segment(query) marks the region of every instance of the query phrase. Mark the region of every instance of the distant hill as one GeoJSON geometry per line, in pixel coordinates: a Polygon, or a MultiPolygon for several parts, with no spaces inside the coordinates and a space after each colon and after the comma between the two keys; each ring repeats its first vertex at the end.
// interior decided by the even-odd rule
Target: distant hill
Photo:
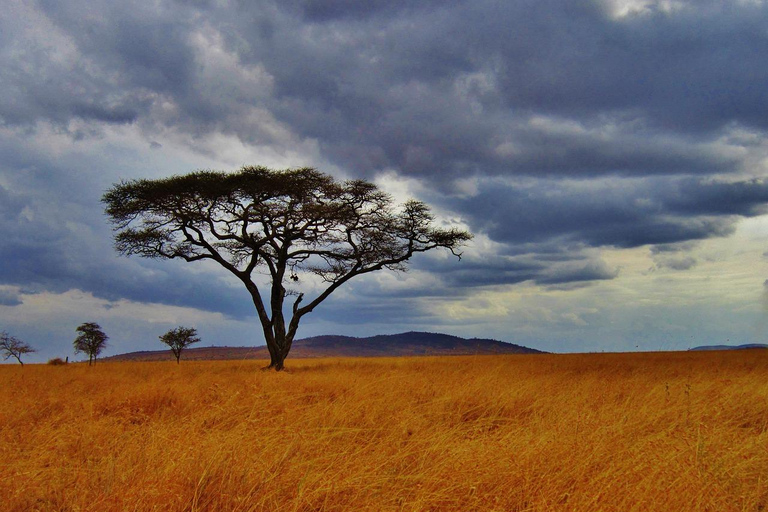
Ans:
{"type": "MultiPolygon", "coordinates": [[[[294,341],[289,358],[343,357],[382,357],[436,355],[509,354],[531,354],[544,352],[522,346],[491,339],[467,339],[444,334],[420,332],[408,332],[394,335],[384,335],[362,338],[334,335],[317,336],[294,341]]],[[[211,347],[190,347],[182,352],[182,360],[269,359],[266,346],[254,347],[211,347]]],[[[169,350],[134,352],[101,358],[105,361],[146,361],[171,360],[172,356],[169,350]]]]}
{"type": "Polygon", "coordinates": [[[353,357],[380,356],[446,355],[465,354],[501,354],[542,353],[537,350],[496,340],[475,338],[467,339],[445,334],[421,332],[408,332],[394,335],[384,335],[362,338],[329,335],[302,339],[294,343],[293,350],[297,350],[297,354],[305,351],[310,353],[321,352],[330,356],[349,356],[353,357]]]}
{"type": "Polygon", "coordinates": [[[758,349],[764,349],[768,348],[768,344],[745,344],[736,346],[730,345],[720,345],[700,346],[689,349],[692,351],[705,351],[728,350],[758,349]]]}

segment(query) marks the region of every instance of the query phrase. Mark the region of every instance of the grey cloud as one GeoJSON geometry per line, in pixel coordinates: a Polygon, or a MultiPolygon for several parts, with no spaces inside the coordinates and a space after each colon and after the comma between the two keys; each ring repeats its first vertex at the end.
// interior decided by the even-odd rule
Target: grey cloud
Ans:
{"type": "Polygon", "coordinates": [[[682,242],[658,245],[654,245],[649,248],[651,256],[654,262],[654,266],[649,270],[666,269],[681,271],[689,270],[694,267],[699,263],[695,257],[685,254],[692,250],[698,245],[697,241],[682,242]]]}
{"type": "Polygon", "coordinates": [[[768,39],[761,28],[768,9],[752,5],[684,9],[670,13],[651,13],[613,21],[600,2],[499,3],[495,2],[334,2],[258,2],[233,10],[202,3],[163,3],[130,8],[115,3],[42,2],[44,15],[74,43],[77,57],[63,63],[48,58],[49,50],[30,44],[23,59],[37,63],[33,68],[6,61],[9,98],[0,111],[7,124],[47,117],[63,123],[72,116],[103,122],[139,122],[148,127],[172,124],[193,134],[221,131],[238,134],[246,142],[269,141],[271,131],[257,120],[242,116],[243,108],[262,107],[300,136],[316,139],[327,156],[359,175],[391,168],[429,180],[467,174],[593,175],[704,174],[731,172],[740,162],[707,148],[705,142],[732,123],[765,129],[764,81],[768,39]],[[269,95],[255,86],[241,92],[232,81],[232,69],[206,76],[194,38],[208,32],[218,36],[240,67],[259,67],[271,81],[269,95]],[[542,116],[573,123],[580,130],[551,131],[531,123],[542,116]],[[163,101],[175,107],[172,114],[157,108],[163,101]],[[37,81],[30,68],[46,79],[37,81]],[[705,140],[691,136],[706,131],[705,140]],[[599,130],[607,123],[614,131],[599,130]]]}
{"type": "Polygon", "coordinates": [[[65,127],[72,118],[111,124],[132,123],[147,115],[158,95],[182,96],[192,81],[193,55],[187,40],[189,27],[185,23],[183,10],[154,9],[147,4],[128,5],[109,3],[98,5],[88,2],[40,2],[37,17],[22,24],[12,19],[0,20],[3,30],[15,37],[7,43],[11,50],[3,56],[4,72],[0,80],[6,93],[0,103],[0,122],[5,124],[34,126],[37,121],[48,121],[65,127]],[[55,34],[49,39],[28,31],[28,26],[36,23],[55,34]]]}
{"type": "MultiPolygon", "coordinates": [[[[242,60],[261,63],[276,79],[276,101],[269,107],[300,134],[319,139],[325,151],[339,162],[361,173],[389,167],[427,179],[471,173],[575,175],[624,174],[702,174],[728,172],[738,167],[738,159],[723,156],[701,144],[732,123],[764,129],[765,100],[754,70],[766,68],[763,47],[768,40],[756,20],[766,19],[766,8],[751,6],[693,9],[612,20],[598,2],[541,2],[534,4],[498,4],[494,2],[454,2],[419,11],[404,7],[385,16],[374,16],[375,8],[364,19],[314,18],[311,29],[316,38],[299,41],[289,34],[300,24],[290,9],[277,11],[271,22],[282,37],[264,40],[259,31],[241,31],[251,44],[239,54],[242,60]],[[571,121],[583,127],[617,125],[618,132],[552,133],[529,124],[538,114],[571,121]],[[710,136],[697,142],[694,136],[704,131],[710,136]]],[[[338,3],[318,3],[333,10],[338,3]]]]}
{"type": "Polygon", "coordinates": [[[635,111],[653,122],[676,130],[691,131],[710,130],[733,120],[765,128],[765,110],[764,93],[753,86],[765,78],[765,54],[768,38],[762,28],[768,11],[763,4],[742,5],[736,9],[724,2],[692,3],[681,9],[667,13],[659,11],[613,21],[597,10],[582,10],[578,16],[546,3],[540,3],[526,22],[530,25],[521,47],[512,41],[501,43],[500,51],[505,55],[505,71],[501,80],[509,103],[540,109],[580,115],[592,111],[635,111]],[[755,82],[756,72],[762,77],[755,82]]]}
{"type": "Polygon", "coordinates": [[[551,284],[543,286],[548,291],[571,291],[586,288],[594,284],[592,281],[571,281],[571,282],[551,284]]]}
{"type": "Polygon", "coordinates": [[[249,305],[247,293],[243,290],[221,284],[214,274],[200,275],[167,262],[163,265],[150,262],[109,261],[111,248],[98,244],[94,252],[78,246],[88,241],[73,236],[59,244],[55,243],[0,251],[0,257],[4,262],[0,277],[1,283],[25,286],[29,292],[63,292],[73,289],[79,289],[90,293],[99,298],[114,301],[122,299],[187,307],[222,313],[235,318],[247,318],[254,314],[253,308],[249,305]]]}
{"type": "MultiPolygon", "coordinates": [[[[56,292],[79,289],[111,301],[122,299],[194,307],[240,318],[253,316],[246,291],[221,282],[222,273],[198,273],[197,269],[175,262],[161,262],[138,259],[119,258],[112,247],[112,233],[106,222],[99,199],[111,177],[100,174],[101,160],[77,159],[80,167],[69,168],[70,163],[65,157],[52,161],[44,155],[36,154],[13,160],[3,158],[0,173],[7,185],[0,185],[0,250],[0,284],[21,286],[25,293],[56,292]],[[22,166],[12,168],[9,163],[22,166]]],[[[11,149],[0,142],[0,157],[11,149]]]]}
{"type": "Polygon", "coordinates": [[[657,259],[656,264],[656,268],[667,268],[673,270],[681,271],[688,270],[696,266],[698,262],[697,259],[689,256],[690,257],[674,258],[665,258],[657,259]]]}
{"type": "MultiPolygon", "coordinates": [[[[474,259],[463,258],[461,262],[450,260],[437,261],[424,259],[413,260],[413,267],[440,274],[447,287],[461,290],[466,288],[510,284],[515,284],[534,279],[546,269],[546,265],[529,257],[512,257],[501,255],[485,254],[474,259]]],[[[447,293],[444,289],[441,293],[447,293]]]]}
{"type": "Polygon", "coordinates": [[[556,267],[550,271],[549,275],[535,279],[538,284],[550,285],[576,283],[580,283],[588,281],[609,280],[615,278],[618,274],[618,270],[609,268],[605,262],[601,261],[590,261],[585,264],[570,265],[565,267],[556,267]]]}
{"type": "Polygon", "coordinates": [[[4,222],[16,221],[22,212],[24,205],[24,201],[17,195],[12,193],[0,184],[0,222],[6,221],[4,222]]]}
{"type": "Polygon", "coordinates": [[[336,20],[353,19],[369,19],[373,17],[392,16],[406,12],[410,12],[432,8],[443,3],[435,0],[416,2],[412,0],[375,0],[364,2],[360,2],[353,0],[326,0],[322,1],[300,0],[286,1],[282,4],[291,6],[297,10],[305,19],[320,22],[336,20]]]}
{"type": "Polygon", "coordinates": [[[0,292],[0,305],[5,306],[17,306],[23,304],[20,293],[16,290],[2,289],[0,292]]]}
{"type": "Polygon", "coordinates": [[[467,293],[473,288],[516,284],[528,281],[545,286],[560,286],[562,290],[577,283],[586,286],[595,281],[614,279],[618,274],[617,269],[609,268],[606,263],[582,247],[569,247],[560,245],[556,248],[548,248],[546,244],[538,245],[533,244],[535,248],[553,251],[537,253],[523,252],[519,254],[493,254],[473,255],[463,258],[461,262],[446,260],[439,261],[423,259],[413,261],[413,267],[439,275],[445,286],[436,290],[432,287],[420,294],[424,296],[434,295],[445,296],[458,293],[467,293]]]}
{"type": "Polygon", "coordinates": [[[692,241],[690,242],[685,242],[668,244],[656,245],[649,247],[650,251],[653,256],[658,255],[663,255],[689,251],[695,248],[699,243],[692,241]]]}
{"type": "Polygon", "coordinates": [[[694,180],[685,180],[678,186],[674,197],[670,197],[667,203],[672,211],[690,215],[700,214],[719,215],[731,215],[754,216],[766,213],[768,205],[768,183],[762,180],[753,180],[729,183],[715,182],[698,183],[694,180]]]}
{"type": "Polygon", "coordinates": [[[356,296],[350,300],[333,295],[319,307],[315,319],[321,318],[326,321],[341,324],[365,325],[370,324],[381,324],[416,325],[435,321],[435,316],[424,309],[424,300],[418,300],[414,298],[404,297],[393,300],[383,300],[379,297],[364,297],[356,296]]]}
{"type": "Polygon", "coordinates": [[[601,180],[596,182],[584,181],[575,185],[551,180],[519,185],[503,183],[493,180],[482,186],[477,196],[454,202],[456,207],[470,219],[475,229],[488,232],[495,240],[512,244],[561,240],[565,242],[581,242],[593,246],[633,247],[651,244],[671,244],[727,235],[731,233],[738,216],[754,216],[763,211],[763,203],[768,200],[768,185],[758,180],[729,184],[716,184],[688,178],[649,178],[635,183],[617,179],[608,182],[601,180]]]}
{"type": "MultiPolygon", "coordinates": [[[[220,283],[215,273],[200,275],[178,264],[117,258],[109,243],[109,233],[105,230],[99,233],[79,232],[64,229],[59,231],[58,236],[31,240],[23,233],[17,233],[12,243],[3,244],[0,255],[3,264],[0,268],[0,283],[22,286],[29,292],[63,292],[74,288],[93,293],[97,297],[112,301],[126,299],[141,302],[152,302],[203,309],[241,318],[253,315],[246,291],[220,283]]],[[[28,229],[51,231],[53,227],[38,222],[29,224],[28,229]]]]}
{"type": "MultiPolygon", "coordinates": [[[[62,292],[72,289],[81,289],[108,300],[127,299],[142,302],[156,302],[174,305],[195,307],[237,317],[246,317],[253,314],[245,292],[221,283],[216,274],[198,275],[191,269],[178,263],[160,262],[137,259],[118,258],[111,245],[111,232],[103,220],[98,202],[85,208],[69,202],[42,204],[35,198],[18,194],[14,200],[25,205],[20,211],[28,210],[30,215],[0,220],[0,232],[4,240],[0,248],[0,283],[25,287],[29,292],[42,291],[62,292]],[[98,225],[91,222],[93,218],[98,219],[98,225]]],[[[60,178],[57,182],[66,184],[63,188],[72,188],[72,183],[60,178]]]]}
{"type": "MultiPolygon", "coordinates": [[[[316,140],[322,156],[353,176],[370,177],[385,169],[420,179],[433,194],[428,200],[461,214],[476,232],[485,233],[504,247],[503,254],[450,266],[415,260],[415,267],[438,274],[444,284],[439,293],[460,293],[461,288],[533,281],[545,286],[568,288],[615,277],[616,271],[582,252],[590,247],[634,247],[650,244],[659,249],[731,233],[738,218],[763,213],[768,202],[768,187],[761,181],[724,180],[723,176],[746,169],[748,141],[729,140],[736,151],[724,151],[717,142],[734,129],[746,128],[762,141],[768,128],[768,33],[764,31],[768,7],[759,4],[701,2],[667,13],[658,10],[613,20],[602,1],[495,2],[490,0],[437,2],[259,1],[227,8],[205,1],[134,3],[47,0],[36,4],[26,25],[6,16],[1,22],[0,126],[31,130],[44,120],[80,139],[97,139],[104,124],[135,124],[157,149],[167,128],[194,138],[213,133],[235,134],[247,144],[273,144],[278,150],[291,148],[296,139],[316,140]],[[475,176],[481,184],[477,196],[461,199],[449,194],[452,179],[475,176]],[[70,127],[72,119],[84,121],[84,127],[70,127]],[[52,33],[47,38],[27,26],[52,33]]],[[[110,300],[127,298],[193,306],[238,316],[251,315],[249,304],[212,274],[190,276],[185,266],[114,258],[97,200],[114,177],[93,163],[49,162],[30,150],[0,145],[3,175],[12,177],[13,189],[0,188],[0,235],[4,240],[0,282],[58,291],[78,286],[110,300]],[[49,218],[27,217],[25,207],[49,218]]],[[[400,312],[370,303],[368,318],[400,312]]],[[[693,263],[676,254],[667,264],[681,268],[693,263]]],[[[392,299],[421,296],[413,290],[393,292],[392,299]]]]}
{"type": "Polygon", "coordinates": [[[194,58],[189,43],[191,17],[195,12],[169,4],[126,4],[107,2],[55,2],[45,1],[40,3],[44,12],[52,22],[72,39],[81,53],[89,58],[105,76],[114,76],[114,85],[123,88],[127,87],[142,88],[159,93],[183,93],[192,83],[193,64],[194,58]]]}

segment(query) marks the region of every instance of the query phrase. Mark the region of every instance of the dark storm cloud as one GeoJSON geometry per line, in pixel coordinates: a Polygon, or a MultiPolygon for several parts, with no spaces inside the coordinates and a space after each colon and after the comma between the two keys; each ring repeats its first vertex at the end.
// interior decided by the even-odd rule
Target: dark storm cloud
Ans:
{"type": "MultiPolygon", "coordinates": [[[[90,248],[79,247],[82,238],[72,234],[58,243],[49,240],[44,244],[18,245],[12,249],[2,248],[0,254],[3,264],[0,270],[0,283],[24,286],[27,293],[51,292],[60,293],[73,289],[80,289],[91,293],[96,297],[109,301],[128,300],[197,308],[203,310],[222,313],[228,316],[242,318],[253,316],[254,312],[248,303],[248,294],[243,290],[223,285],[213,276],[201,276],[169,263],[145,262],[139,263],[123,260],[109,262],[109,248],[99,244],[90,248]]],[[[18,299],[13,303],[1,302],[5,305],[18,305],[22,303],[18,299]]]]}
{"type": "Polygon", "coordinates": [[[618,274],[618,270],[610,268],[603,261],[591,261],[584,264],[578,265],[574,265],[568,268],[560,269],[556,269],[549,274],[536,279],[537,284],[552,285],[578,283],[589,281],[608,280],[615,278],[618,274]]]}
{"type": "Polygon", "coordinates": [[[528,256],[520,257],[513,257],[500,254],[484,254],[477,256],[463,256],[460,262],[455,258],[440,259],[425,257],[414,257],[411,264],[416,269],[439,274],[444,282],[443,289],[436,289],[432,284],[420,293],[426,295],[444,295],[450,293],[450,289],[462,290],[476,286],[515,284],[534,279],[547,269],[547,265],[528,256]]]}
{"type": "Polygon", "coordinates": [[[569,254],[568,259],[570,264],[561,266],[553,265],[525,263],[512,261],[506,265],[499,268],[479,264],[472,266],[468,269],[460,268],[445,273],[444,278],[449,285],[464,289],[481,286],[495,286],[520,283],[530,281],[542,285],[581,283],[610,279],[617,276],[617,269],[611,269],[601,260],[580,260],[578,254],[569,254]]]}
{"type": "MultiPolygon", "coordinates": [[[[424,178],[456,176],[465,173],[592,175],[609,174],[703,174],[732,171],[738,162],[702,146],[724,127],[733,124],[765,129],[766,93],[768,35],[763,31],[767,8],[755,5],[696,5],[670,13],[656,12],[615,20],[596,2],[539,2],[535,3],[453,2],[427,9],[365,10],[365,16],[296,16],[294,9],[279,10],[272,19],[269,38],[257,30],[240,30],[251,45],[239,54],[244,61],[260,62],[275,78],[274,112],[302,135],[318,139],[329,154],[358,173],[389,167],[424,178]],[[553,132],[531,124],[540,115],[588,128],[584,133],[553,132]],[[613,133],[588,131],[592,126],[616,125],[613,133]]],[[[335,11],[338,4],[319,2],[312,9],[335,11]]]]}
{"type": "MultiPolygon", "coordinates": [[[[423,287],[411,289],[412,296],[435,297],[466,294],[476,287],[487,287],[517,284],[529,281],[546,286],[560,284],[585,283],[615,278],[618,273],[617,269],[611,268],[596,255],[575,244],[568,245],[558,242],[549,245],[545,243],[533,244],[529,247],[542,252],[530,252],[522,251],[516,254],[505,254],[503,248],[494,254],[490,250],[483,253],[464,254],[460,262],[454,258],[443,259],[424,257],[414,257],[411,266],[415,269],[441,276],[441,285],[437,286],[434,282],[425,283],[423,287]]],[[[370,286],[370,288],[357,289],[356,293],[373,296],[381,296],[382,292],[378,287],[370,286]]]]}
{"type": "Polygon", "coordinates": [[[641,180],[624,180],[567,182],[538,180],[531,184],[505,184],[496,180],[488,181],[474,198],[453,201],[457,209],[468,217],[475,228],[488,233],[495,240],[513,245],[559,240],[563,243],[583,243],[593,246],[634,247],[651,244],[670,244],[727,235],[732,231],[738,216],[753,216],[764,212],[768,197],[768,184],[756,180],[732,183],[721,183],[689,178],[648,178],[641,180]]]}
{"type": "MultiPolygon", "coordinates": [[[[170,263],[149,262],[110,258],[113,252],[109,243],[109,233],[82,233],[67,227],[56,230],[57,236],[43,236],[54,232],[53,227],[42,222],[31,222],[24,225],[25,232],[15,232],[3,229],[7,237],[0,249],[0,283],[26,287],[25,292],[36,293],[44,291],[57,292],[78,289],[90,292],[96,297],[111,301],[123,299],[199,308],[241,318],[253,315],[246,292],[220,283],[215,276],[197,274],[184,267],[170,263]],[[41,232],[41,237],[29,237],[31,231],[41,232]]],[[[5,305],[17,305],[21,303],[18,299],[12,304],[7,301],[14,297],[1,296],[0,300],[5,305]]]]}
{"type": "Polygon", "coordinates": [[[684,131],[696,131],[716,128],[735,120],[744,124],[765,127],[765,90],[756,85],[766,79],[765,59],[768,37],[764,30],[767,8],[761,4],[735,5],[730,2],[691,2],[669,13],[660,10],[618,20],[608,19],[598,8],[564,9],[555,2],[543,2],[528,10],[527,15],[514,26],[499,51],[505,56],[501,83],[508,103],[537,109],[580,116],[590,112],[634,111],[656,124],[684,131]],[[527,25],[524,38],[517,39],[516,30],[522,22],[527,25]]]}
{"type": "Polygon", "coordinates": [[[116,86],[142,87],[153,92],[178,94],[183,93],[192,83],[193,54],[188,42],[191,11],[168,4],[93,2],[74,1],[70,2],[44,1],[40,4],[45,15],[58,27],[64,30],[82,54],[93,61],[104,75],[114,76],[116,86]]]}
{"type": "Polygon", "coordinates": [[[50,49],[31,46],[6,67],[12,97],[2,109],[6,123],[46,117],[64,121],[72,116],[108,122],[172,123],[195,134],[214,130],[235,133],[249,143],[269,136],[241,119],[242,107],[262,106],[302,137],[315,138],[328,156],[358,175],[390,168],[425,179],[455,177],[466,173],[576,175],[704,174],[734,170],[739,160],[721,155],[704,146],[722,127],[735,124],[763,129],[768,118],[766,93],[768,36],[763,30],[767,9],[758,5],[721,6],[712,2],[670,13],[654,12],[614,20],[599,2],[388,2],[257,2],[236,11],[200,4],[159,4],[129,7],[112,3],[44,2],[45,18],[71,40],[78,60],[50,60],[50,49]],[[204,75],[195,39],[207,30],[216,32],[241,66],[257,66],[272,78],[270,95],[262,96],[263,91],[232,92],[225,69],[216,77],[204,75]],[[534,122],[543,116],[585,129],[580,133],[552,130],[534,122]],[[175,106],[172,116],[152,109],[169,100],[175,106]],[[599,128],[614,125],[610,133],[599,128]]]}
{"type": "Polygon", "coordinates": [[[74,118],[90,121],[119,124],[132,123],[147,115],[152,105],[164,96],[184,98],[193,81],[194,62],[192,51],[187,41],[189,33],[185,9],[154,8],[148,4],[73,2],[40,2],[35,20],[25,20],[40,25],[34,29],[51,33],[43,35],[26,33],[27,25],[8,18],[4,19],[3,30],[8,36],[3,43],[5,48],[4,72],[0,80],[6,93],[0,103],[0,121],[10,125],[32,125],[40,119],[64,125],[74,118]]]}
{"type": "MultiPolygon", "coordinates": [[[[748,153],[760,150],[768,125],[768,6],[756,3],[695,2],[669,12],[655,9],[615,19],[604,2],[583,0],[523,2],[471,1],[258,1],[227,8],[205,1],[135,3],[47,0],[28,7],[16,3],[0,17],[0,127],[33,136],[44,121],[78,140],[97,140],[104,125],[137,125],[155,153],[168,147],[162,133],[173,129],[192,140],[212,134],[236,135],[243,143],[266,145],[289,152],[298,139],[316,142],[322,157],[351,175],[370,178],[387,169],[420,180],[433,194],[429,201],[462,215],[474,230],[500,245],[500,253],[448,267],[427,259],[414,265],[440,275],[446,294],[461,288],[532,281],[547,286],[572,286],[615,277],[617,272],[586,251],[592,247],[666,246],[730,234],[738,218],[764,213],[768,192],[764,182],[723,178],[749,169],[748,153]],[[453,179],[477,178],[480,191],[471,197],[456,198],[453,179]]],[[[0,283],[59,291],[77,287],[110,300],[125,298],[193,306],[240,316],[250,314],[248,305],[215,277],[190,276],[185,266],[113,258],[98,199],[105,188],[122,176],[108,165],[122,155],[104,155],[104,166],[43,161],[34,148],[3,146],[0,170],[0,234],[3,238],[0,283]]],[[[696,263],[681,257],[664,261],[680,270],[696,263]]],[[[371,306],[372,317],[389,313],[371,306]]]]}
{"type": "MultiPolygon", "coordinates": [[[[251,316],[253,312],[245,292],[221,282],[222,273],[200,274],[193,268],[182,264],[138,259],[118,258],[112,246],[112,233],[105,220],[99,199],[108,180],[97,177],[99,164],[85,159],[79,162],[85,169],[72,168],[73,163],[63,159],[53,161],[40,154],[16,160],[1,158],[0,168],[8,182],[7,186],[0,185],[0,284],[18,286],[26,293],[52,292],[58,293],[77,288],[109,301],[128,300],[194,307],[241,318],[251,316]],[[8,167],[8,161],[16,162],[20,167],[8,167]]],[[[22,302],[16,295],[0,296],[3,305],[18,305],[22,302]]],[[[10,146],[0,142],[0,158],[7,154],[10,146]]]]}
{"type": "Polygon", "coordinates": [[[366,2],[361,2],[354,0],[328,0],[324,1],[302,0],[290,0],[282,3],[284,5],[293,7],[305,19],[313,21],[326,21],[350,19],[369,19],[375,17],[382,17],[402,15],[403,12],[421,10],[426,10],[445,3],[444,1],[436,0],[417,1],[409,0],[370,0],[366,2]]]}
{"type": "Polygon", "coordinates": [[[191,39],[203,26],[200,17],[219,31],[242,64],[260,64],[275,80],[274,95],[264,104],[301,135],[318,138],[330,154],[360,173],[388,166],[420,174],[476,171],[549,172],[692,172],[698,168],[721,170],[724,162],[701,159],[686,143],[672,148],[629,134],[613,145],[585,138],[542,133],[526,125],[531,113],[588,121],[607,115],[666,126],[666,117],[677,115],[675,130],[688,131],[765,118],[764,88],[755,86],[764,74],[766,36],[755,20],[765,16],[764,10],[753,7],[648,15],[620,21],[610,19],[604,9],[590,2],[539,3],[456,2],[428,4],[332,2],[257,3],[239,13],[203,6],[124,6],[112,3],[43,2],[45,17],[72,40],[83,62],[50,62],[47,48],[24,48],[23,58],[36,66],[12,65],[9,82],[20,97],[6,106],[5,118],[18,122],[31,116],[82,117],[111,122],[133,122],[156,102],[169,98],[182,108],[177,121],[190,123],[189,130],[224,129],[238,102],[248,104],[256,98],[226,98],[202,85],[191,39]],[[514,157],[496,151],[510,135],[524,150],[514,157]],[[693,115],[708,118],[695,123],[684,120],[693,115]],[[12,105],[27,106],[31,111],[13,111],[12,105]]]}
{"type": "Polygon", "coordinates": [[[768,206],[768,184],[761,180],[755,180],[726,183],[719,182],[699,183],[694,180],[683,180],[671,191],[665,193],[672,195],[665,201],[672,212],[688,215],[731,215],[754,216],[766,213],[768,206]]]}

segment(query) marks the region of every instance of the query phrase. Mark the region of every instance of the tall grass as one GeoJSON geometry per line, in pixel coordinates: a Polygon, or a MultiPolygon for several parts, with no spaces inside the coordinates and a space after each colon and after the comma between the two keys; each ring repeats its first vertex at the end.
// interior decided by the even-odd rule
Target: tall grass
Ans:
{"type": "Polygon", "coordinates": [[[760,511],[768,502],[768,351],[742,352],[306,360],[289,360],[289,373],[258,372],[261,362],[105,363],[59,367],[44,365],[0,366],[0,509],[7,511],[210,511],[311,510],[686,511],[760,511]]]}

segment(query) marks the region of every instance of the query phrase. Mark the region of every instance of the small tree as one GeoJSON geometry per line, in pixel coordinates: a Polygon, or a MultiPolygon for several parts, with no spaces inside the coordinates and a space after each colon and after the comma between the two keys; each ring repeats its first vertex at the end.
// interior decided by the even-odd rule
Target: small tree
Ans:
{"type": "Polygon", "coordinates": [[[173,354],[176,358],[178,365],[180,360],[180,356],[183,349],[192,344],[200,341],[195,328],[188,328],[180,326],[180,327],[171,330],[159,337],[161,342],[169,346],[173,354]]]}
{"type": "Polygon", "coordinates": [[[262,167],[244,167],[237,173],[202,171],[166,179],[126,181],[114,186],[101,198],[117,233],[115,239],[117,251],[126,255],[194,261],[213,260],[241,281],[249,293],[259,318],[271,361],[269,367],[281,371],[302,318],[311,312],[337,289],[355,277],[385,269],[404,272],[410,257],[419,253],[442,247],[459,257],[458,249],[473,236],[462,229],[437,227],[428,205],[412,199],[399,206],[373,183],[360,180],[338,182],[328,175],[311,168],[277,171],[262,167]],[[315,285],[301,292],[302,274],[316,276],[315,285]],[[260,283],[262,272],[266,274],[268,283],[260,283]],[[292,303],[285,304],[287,296],[293,296],[292,303]],[[305,301],[305,293],[313,294],[305,301]]]}
{"type": "Polygon", "coordinates": [[[108,336],[102,331],[100,326],[96,323],[88,322],[77,327],[76,331],[80,333],[74,341],[74,346],[75,354],[82,352],[88,354],[89,358],[89,366],[94,362],[96,358],[107,345],[108,336]]]}
{"type": "Polygon", "coordinates": [[[4,356],[4,360],[14,357],[23,367],[21,356],[25,354],[36,352],[30,345],[15,337],[10,335],[6,332],[2,332],[0,335],[0,349],[4,356]]]}

